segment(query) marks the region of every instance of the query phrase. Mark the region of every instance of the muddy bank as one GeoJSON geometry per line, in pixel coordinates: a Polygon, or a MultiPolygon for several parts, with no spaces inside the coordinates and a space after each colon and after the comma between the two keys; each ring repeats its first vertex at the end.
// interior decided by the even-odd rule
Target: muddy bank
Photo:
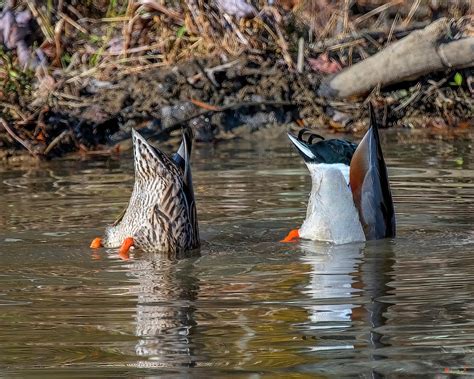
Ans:
{"type": "Polygon", "coordinates": [[[24,152],[42,160],[73,153],[85,155],[112,154],[127,148],[131,128],[138,128],[150,140],[172,142],[181,127],[193,127],[198,142],[209,143],[252,135],[255,131],[265,129],[270,137],[274,125],[290,128],[305,127],[345,133],[357,133],[366,130],[366,102],[373,101],[381,126],[388,128],[433,128],[439,130],[471,128],[474,117],[474,73],[470,56],[474,49],[474,21],[468,3],[458,7],[438,7],[436,2],[408,7],[401,2],[385,3],[377,1],[331,2],[322,1],[317,10],[329,16],[327,25],[307,16],[314,13],[315,9],[306,9],[303,2],[274,2],[240,1],[246,12],[228,8],[226,2],[167,2],[165,7],[155,2],[122,2],[114,8],[111,2],[104,2],[105,8],[92,11],[85,2],[71,3],[58,2],[58,9],[39,3],[10,0],[0,15],[0,25],[3,47],[0,52],[0,160],[24,152]]]}
{"type": "MultiPolygon", "coordinates": [[[[122,141],[128,138],[131,128],[140,128],[142,133],[153,140],[168,140],[173,131],[185,126],[194,127],[198,142],[213,142],[238,137],[243,133],[251,133],[256,130],[283,124],[293,127],[304,125],[312,128],[329,129],[341,132],[358,132],[365,128],[365,106],[362,100],[343,101],[326,99],[315,95],[323,76],[310,71],[300,74],[285,67],[284,63],[249,55],[225,62],[215,58],[190,61],[176,66],[151,69],[137,74],[108,73],[108,79],[89,78],[79,81],[66,82],[44,99],[38,98],[32,104],[33,113],[11,131],[24,140],[32,154],[49,158],[76,151],[86,154],[114,152],[122,141]]],[[[464,87],[454,84],[454,72],[449,78],[442,73],[427,76],[419,81],[392,87],[372,94],[378,105],[379,117],[385,127],[420,128],[471,127],[474,116],[473,98],[464,87]]],[[[0,136],[0,147],[5,158],[21,144],[2,129],[0,136]]],[[[464,78],[473,77],[472,68],[459,71],[464,78]]],[[[123,149],[128,144],[120,144],[123,149]]]]}

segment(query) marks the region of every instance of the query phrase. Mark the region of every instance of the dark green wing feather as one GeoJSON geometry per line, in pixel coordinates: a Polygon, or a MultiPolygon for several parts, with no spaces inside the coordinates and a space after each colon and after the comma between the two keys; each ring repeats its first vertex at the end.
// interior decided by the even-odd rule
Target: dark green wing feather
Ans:
{"type": "Polygon", "coordinates": [[[349,141],[341,139],[330,139],[326,140],[322,136],[312,133],[306,129],[302,129],[296,137],[288,133],[288,135],[300,154],[306,162],[331,164],[338,163],[349,165],[356,149],[357,145],[349,141]],[[312,143],[315,138],[320,139],[319,141],[312,143]],[[304,137],[309,134],[308,140],[304,140],[304,137]]]}

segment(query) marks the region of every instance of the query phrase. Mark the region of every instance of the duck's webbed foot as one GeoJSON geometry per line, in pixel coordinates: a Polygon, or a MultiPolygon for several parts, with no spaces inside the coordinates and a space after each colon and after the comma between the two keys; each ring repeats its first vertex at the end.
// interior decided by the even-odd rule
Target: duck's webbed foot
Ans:
{"type": "Polygon", "coordinates": [[[279,242],[293,242],[298,239],[300,238],[299,231],[298,229],[294,229],[290,231],[286,237],[282,240],[279,242]]]}
{"type": "Polygon", "coordinates": [[[129,252],[130,248],[134,245],[134,241],[133,237],[129,237],[125,238],[119,250],[119,257],[124,260],[128,260],[129,258],[129,252]]]}
{"type": "Polygon", "coordinates": [[[99,237],[97,237],[91,242],[90,247],[91,248],[95,249],[99,248],[103,246],[102,241],[103,240],[99,237]]]}

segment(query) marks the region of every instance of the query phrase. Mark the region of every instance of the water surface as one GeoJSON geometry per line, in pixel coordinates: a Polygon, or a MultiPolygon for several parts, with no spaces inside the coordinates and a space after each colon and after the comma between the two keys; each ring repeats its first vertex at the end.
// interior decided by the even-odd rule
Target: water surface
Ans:
{"type": "Polygon", "coordinates": [[[133,181],[131,156],[84,161],[66,159],[32,166],[0,166],[0,376],[91,377],[212,376],[294,378],[390,375],[412,377],[417,374],[473,373],[474,367],[474,159],[472,134],[455,139],[415,138],[405,131],[399,137],[393,132],[383,140],[396,208],[399,236],[395,239],[339,246],[305,241],[293,244],[277,243],[290,229],[298,227],[303,218],[310,184],[306,169],[283,135],[270,142],[239,141],[201,147],[192,158],[203,247],[199,255],[175,259],[136,252],[129,261],[122,261],[114,250],[91,251],[87,245],[118,215],[128,200],[133,181]]]}

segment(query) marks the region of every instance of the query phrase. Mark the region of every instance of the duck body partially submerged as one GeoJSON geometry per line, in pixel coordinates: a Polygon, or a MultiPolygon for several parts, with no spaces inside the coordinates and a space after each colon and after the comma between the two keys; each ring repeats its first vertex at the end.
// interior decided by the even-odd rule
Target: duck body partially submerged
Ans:
{"type": "Polygon", "coordinates": [[[346,179],[340,167],[336,164],[320,164],[308,163],[307,165],[311,175],[312,183],[312,190],[309,198],[306,218],[298,231],[300,238],[332,242],[336,244],[341,244],[358,241],[365,241],[365,236],[361,225],[359,221],[359,216],[353,200],[351,192],[346,179]]]}
{"type": "Polygon", "coordinates": [[[306,218],[298,231],[292,231],[284,241],[287,242],[297,237],[340,244],[392,237],[396,234],[394,209],[387,172],[379,139],[378,128],[372,108],[370,106],[370,127],[359,146],[346,140],[334,139],[326,140],[321,136],[310,133],[309,139],[305,142],[304,135],[309,131],[303,130],[296,136],[289,134],[289,138],[305,161],[311,176],[312,186],[309,198],[306,218]],[[321,139],[312,144],[314,138],[321,139]]]}
{"type": "Polygon", "coordinates": [[[133,191],[126,209],[120,218],[112,225],[106,228],[103,238],[94,239],[91,247],[97,247],[120,248],[120,254],[126,254],[132,245],[144,251],[149,252],[177,253],[198,248],[200,244],[198,225],[191,173],[190,158],[192,143],[192,133],[190,129],[186,129],[183,133],[183,140],[177,153],[171,158],[159,150],[150,145],[138,132],[132,130],[132,135],[134,150],[135,181],[133,191]]]}

